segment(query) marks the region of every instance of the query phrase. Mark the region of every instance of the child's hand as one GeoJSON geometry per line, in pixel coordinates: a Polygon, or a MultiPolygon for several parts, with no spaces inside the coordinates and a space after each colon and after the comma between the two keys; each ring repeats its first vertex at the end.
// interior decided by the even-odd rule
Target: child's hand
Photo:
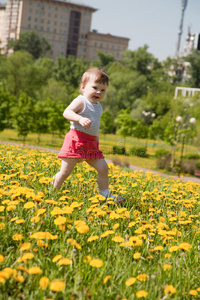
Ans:
{"type": "Polygon", "coordinates": [[[85,128],[83,129],[89,129],[92,123],[90,119],[82,117],[81,117],[79,121],[79,124],[85,128]]]}

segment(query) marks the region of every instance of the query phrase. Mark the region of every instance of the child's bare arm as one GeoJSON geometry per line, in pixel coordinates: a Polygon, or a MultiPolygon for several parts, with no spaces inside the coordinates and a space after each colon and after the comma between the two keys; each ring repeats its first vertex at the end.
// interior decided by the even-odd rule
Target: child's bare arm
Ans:
{"type": "Polygon", "coordinates": [[[80,98],[76,98],[65,110],[63,114],[64,118],[65,118],[70,121],[75,122],[77,122],[86,129],[90,128],[91,124],[92,123],[90,119],[82,117],[77,113],[81,112],[84,108],[84,103],[82,99],[80,98]]]}

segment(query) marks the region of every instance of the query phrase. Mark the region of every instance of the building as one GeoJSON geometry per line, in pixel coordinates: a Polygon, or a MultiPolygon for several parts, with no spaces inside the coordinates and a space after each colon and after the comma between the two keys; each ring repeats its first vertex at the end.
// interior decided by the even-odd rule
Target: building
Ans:
{"type": "Polygon", "coordinates": [[[66,0],[7,0],[6,5],[0,7],[1,18],[2,22],[0,24],[0,36],[2,53],[9,53],[7,49],[7,42],[9,38],[18,39],[21,33],[33,30],[37,31],[40,36],[45,38],[50,42],[52,51],[49,55],[54,61],[58,56],[62,56],[66,57],[72,55],[78,58],[84,57],[91,61],[97,58],[96,50],[99,50],[105,53],[112,53],[116,60],[122,58],[122,52],[128,48],[129,39],[121,37],[113,36],[109,34],[100,34],[95,31],[91,31],[92,14],[97,10],[90,6],[81,4],[74,1],[66,0]]]}

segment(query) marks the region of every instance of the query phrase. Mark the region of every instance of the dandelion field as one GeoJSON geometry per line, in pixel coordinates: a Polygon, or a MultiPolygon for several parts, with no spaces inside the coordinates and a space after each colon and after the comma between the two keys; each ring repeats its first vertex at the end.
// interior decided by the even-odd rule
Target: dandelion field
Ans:
{"type": "Polygon", "coordinates": [[[110,187],[113,193],[125,196],[128,200],[122,205],[117,205],[110,198],[106,203],[104,198],[98,195],[96,180],[96,171],[85,163],[79,164],[60,190],[56,192],[52,191],[51,184],[53,175],[57,172],[60,166],[60,161],[56,154],[45,151],[1,144],[0,150],[0,299],[58,300],[67,299],[73,300],[78,299],[125,299],[200,299],[200,252],[200,217],[199,213],[200,197],[200,185],[192,182],[184,182],[170,178],[162,178],[152,173],[134,172],[109,164],[110,187]]]}

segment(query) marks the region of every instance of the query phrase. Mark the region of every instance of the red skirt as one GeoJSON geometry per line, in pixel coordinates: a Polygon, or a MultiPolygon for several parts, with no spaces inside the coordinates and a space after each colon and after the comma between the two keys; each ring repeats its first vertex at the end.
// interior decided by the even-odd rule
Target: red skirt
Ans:
{"type": "Polygon", "coordinates": [[[88,134],[72,129],[66,135],[61,149],[58,155],[58,158],[64,158],[64,157],[68,158],[72,158],[93,159],[100,159],[104,158],[102,151],[99,150],[99,143],[97,137],[97,136],[88,135],[88,134]]]}

